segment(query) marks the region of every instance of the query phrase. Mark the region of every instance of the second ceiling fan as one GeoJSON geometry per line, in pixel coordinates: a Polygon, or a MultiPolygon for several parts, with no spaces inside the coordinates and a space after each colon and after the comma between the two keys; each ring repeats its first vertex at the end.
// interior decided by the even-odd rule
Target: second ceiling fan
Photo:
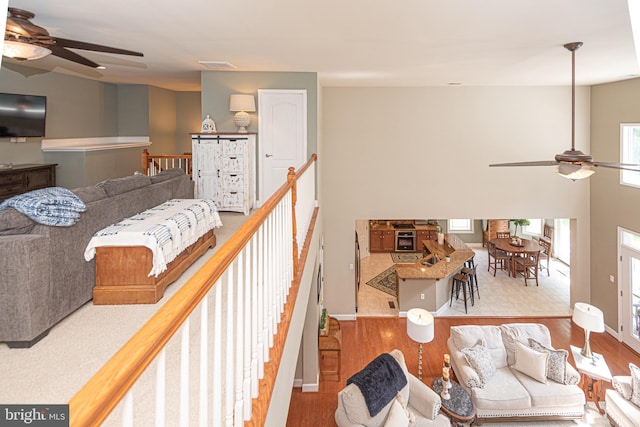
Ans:
{"type": "Polygon", "coordinates": [[[582,42],[571,42],[563,46],[572,53],[572,108],[571,131],[571,148],[555,156],[554,160],[533,161],[492,164],[488,166],[493,167],[528,166],[557,166],[556,172],[562,176],[573,180],[587,178],[595,172],[594,168],[599,167],[628,170],[640,172],[640,165],[634,164],[613,163],[594,161],[592,156],[575,149],[575,51],[580,48],[583,44],[582,42]]]}

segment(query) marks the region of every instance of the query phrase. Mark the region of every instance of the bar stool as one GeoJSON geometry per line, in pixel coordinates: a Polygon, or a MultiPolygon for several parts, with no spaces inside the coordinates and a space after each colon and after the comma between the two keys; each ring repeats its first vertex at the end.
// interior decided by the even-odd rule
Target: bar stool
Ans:
{"type": "MultiPolygon", "coordinates": [[[[455,292],[456,299],[458,299],[459,294],[461,287],[462,289],[465,309],[465,313],[468,314],[467,307],[467,303],[468,299],[473,297],[467,295],[467,286],[469,286],[469,276],[461,272],[454,275],[453,278],[451,291],[450,304],[450,308],[452,305],[453,297],[455,292]]],[[[472,303],[473,306],[473,300],[471,299],[472,303]]]]}
{"type": "Polygon", "coordinates": [[[461,272],[467,275],[468,277],[471,296],[472,305],[474,305],[474,300],[475,298],[474,291],[477,292],[478,299],[480,297],[476,270],[475,266],[473,267],[465,267],[461,269],[461,272]]]}

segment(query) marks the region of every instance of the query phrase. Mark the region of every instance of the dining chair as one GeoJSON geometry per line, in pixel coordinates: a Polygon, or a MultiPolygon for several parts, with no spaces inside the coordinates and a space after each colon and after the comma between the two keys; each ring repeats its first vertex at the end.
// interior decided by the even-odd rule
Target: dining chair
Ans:
{"type": "Polygon", "coordinates": [[[530,279],[535,278],[536,286],[539,286],[538,282],[538,278],[539,260],[540,251],[524,251],[522,257],[514,257],[513,261],[514,263],[514,269],[513,267],[514,274],[522,274],[525,282],[525,286],[528,286],[527,280],[530,279]]]}
{"type": "Polygon", "coordinates": [[[487,244],[488,262],[488,271],[489,273],[492,267],[494,272],[494,277],[496,276],[496,272],[498,268],[503,271],[509,271],[511,259],[511,255],[497,249],[494,243],[488,240],[487,244]]]}
{"type": "Polygon", "coordinates": [[[511,237],[511,233],[509,231],[503,232],[499,231],[497,232],[496,233],[496,237],[499,238],[509,238],[511,237]]]}
{"type": "Polygon", "coordinates": [[[540,238],[538,242],[542,249],[540,252],[539,261],[539,269],[541,270],[546,268],[548,277],[550,275],[550,271],[549,266],[551,254],[551,242],[543,237],[544,238],[540,238]],[[546,267],[542,262],[546,260],[546,267]]]}

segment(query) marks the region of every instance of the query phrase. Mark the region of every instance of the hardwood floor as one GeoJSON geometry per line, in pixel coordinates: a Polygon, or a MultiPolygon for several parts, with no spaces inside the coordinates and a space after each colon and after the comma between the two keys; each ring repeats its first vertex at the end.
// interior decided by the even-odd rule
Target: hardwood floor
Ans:
{"type": "MultiPolygon", "coordinates": [[[[312,426],[335,426],[334,413],[337,406],[337,393],[345,387],[347,378],[357,372],[378,355],[397,348],[403,352],[409,371],[416,375],[417,371],[417,344],[408,337],[406,331],[406,318],[388,317],[361,317],[354,321],[341,321],[343,338],[341,376],[340,381],[320,380],[319,393],[302,393],[300,388],[294,388],[291,399],[287,425],[291,427],[312,426]]],[[[485,325],[521,322],[543,323],[550,329],[554,347],[568,349],[570,345],[582,347],[584,343],[584,331],[572,323],[569,317],[544,318],[522,317],[506,317],[494,318],[485,317],[465,318],[441,317],[435,319],[435,337],[433,341],[424,345],[423,380],[428,386],[441,370],[443,354],[448,353],[446,342],[449,336],[449,327],[457,325],[476,324],[485,325]]],[[[640,367],[640,356],[606,332],[591,334],[591,347],[594,352],[603,354],[613,375],[629,375],[628,363],[633,362],[640,367]]],[[[568,359],[575,366],[570,350],[568,359]]]]}

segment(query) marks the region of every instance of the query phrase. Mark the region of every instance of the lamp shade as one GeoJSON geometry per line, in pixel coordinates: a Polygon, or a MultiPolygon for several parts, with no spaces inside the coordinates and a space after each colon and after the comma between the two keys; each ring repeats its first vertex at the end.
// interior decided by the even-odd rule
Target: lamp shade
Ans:
{"type": "Polygon", "coordinates": [[[230,96],[230,105],[229,110],[233,112],[243,111],[248,112],[255,112],[255,101],[253,95],[234,94],[230,96]]]}
{"type": "Polygon", "coordinates": [[[575,323],[586,331],[595,332],[605,332],[603,312],[596,307],[588,304],[579,302],[575,304],[572,319],[575,323]]]}
{"type": "Polygon", "coordinates": [[[39,59],[48,55],[52,52],[50,49],[40,46],[26,43],[8,40],[4,40],[2,55],[19,60],[30,60],[39,59]]]}
{"type": "Polygon", "coordinates": [[[560,163],[556,169],[556,172],[561,176],[570,179],[574,180],[587,178],[591,176],[595,171],[591,168],[587,166],[577,165],[574,164],[560,163]]]}
{"type": "Polygon", "coordinates": [[[434,319],[430,312],[426,310],[418,308],[414,308],[407,311],[407,333],[411,339],[419,343],[427,343],[432,341],[434,337],[434,319]]]}

